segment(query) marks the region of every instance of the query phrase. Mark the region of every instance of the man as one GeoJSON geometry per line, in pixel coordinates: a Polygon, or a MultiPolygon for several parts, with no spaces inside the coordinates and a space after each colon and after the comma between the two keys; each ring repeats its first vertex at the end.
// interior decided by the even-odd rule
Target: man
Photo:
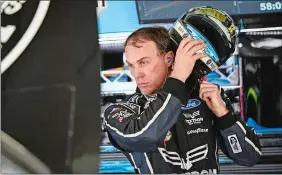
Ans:
{"type": "Polygon", "coordinates": [[[205,46],[202,41],[186,38],[182,40],[175,54],[169,49],[169,34],[165,28],[157,27],[142,28],[132,33],[125,42],[125,50],[126,60],[132,74],[136,80],[138,88],[136,93],[122,103],[114,104],[108,107],[105,112],[106,125],[109,138],[112,144],[124,153],[134,167],[136,172],[144,174],[163,173],[218,173],[217,142],[219,143],[222,151],[237,164],[251,166],[258,162],[261,154],[259,142],[258,138],[252,130],[239,120],[239,116],[233,114],[231,103],[218,86],[204,81],[199,85],[189,86],[189,81],[193,78],[192,71],[196,61],[206,55],[196,51],[202,50],[205,46]],[[231,138],[236,140],[231,142],[231,138]]]}

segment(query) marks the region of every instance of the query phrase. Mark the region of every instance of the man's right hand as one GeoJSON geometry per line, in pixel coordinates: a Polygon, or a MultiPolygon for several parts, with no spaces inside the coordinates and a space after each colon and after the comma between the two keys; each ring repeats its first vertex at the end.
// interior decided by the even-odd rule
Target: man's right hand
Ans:
{"type": "Polygon", "coordinates": [[[195,40],[191,38],[184,38],[180,43],[176,53],[174,67],[170,77],[178,79],[183,82],[185,82],[192,72],[193,69],[196,61],[201,58],[206,57],[206,54],[197,52],[203,50],[206,46],[202,40],[195,40]]]}

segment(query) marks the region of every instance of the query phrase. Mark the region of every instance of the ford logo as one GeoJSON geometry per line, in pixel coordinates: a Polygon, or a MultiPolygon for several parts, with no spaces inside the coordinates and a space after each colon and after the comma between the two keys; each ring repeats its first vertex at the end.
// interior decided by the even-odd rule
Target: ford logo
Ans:
{"type": "Polygon", "coordinates": [[[185,106],[180,107],[183,109],[181,110],[186,110],[191,109],[197,107],[201,104],[200,100],[194,99],[189,99],[187,105],[185,106]]]}

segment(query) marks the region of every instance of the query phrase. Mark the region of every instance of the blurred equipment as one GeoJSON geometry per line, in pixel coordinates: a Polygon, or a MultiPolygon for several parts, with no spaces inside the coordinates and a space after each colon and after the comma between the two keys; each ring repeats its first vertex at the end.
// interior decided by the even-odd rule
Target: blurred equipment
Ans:
{"type": "Polygon", "coordinates": [[[1,38],[3,34],[2,29],[8,26],[14,26],[15,32],[10,32],[11,36],[5,42],[1,40],[3,53],[1,53],[1,58],[6,61],[10,53],[14,56],[18,54],[15,60],[10,63],[1,74],[2,82],[1,104],[2,114],[2,130],[23,145],[50,168],[51,173],[68,173],[81,174],[85,173],[94,174],[98,173],[99,167],[100,121],[99,117],[100,113],[100,53],[98,43],[98,35],[96,10],[97,2],[93,1],[78,2],[74,1],[48,1],[48,9],[45,5],[47,1],[40,1],[5,1],[0,4],[8,9],[1,11],[1,38]],[[15,11],[18,6],[21,10],[15,11]],[[36,30],[33,34],[29,32],[36,30]],[[34,23],[38,25],[34,28],[34,23]],[[23,42],[26,47],[22,47],[23,42]]]}
{"type": "Polygon", "coordinates": [[[282,87],[280,82],[282,78],[282,27],[274,27],[272,28],[268,28],[246,29],[241,32],[239,36],[238,51],[241,58],[242,56],[243,66],[243,82],[245,105],[245,111],[246,121],[250,117],[260,125],[264,127],[271,127],[273,128],[282,127],[282,87]]]}
{"type": "MultiPolygon", "coordinates": [[[[238,37],[238,55],[242,58],[243,66],[243,74],[244,104],[243,108],[245,115],[245,120],[250,127],[253,127],[260,136],[260,140],[263,154],[259,165],[255,165],[254,169],[262,173],[282,173],[282,160],[281,158],[282,148],[282,90],[281,82],[282,76],[282,24],[281,17],[277,16],[278,17],[269,18],[269,20],[264,20],[265,18],[249,21],[249,25],[245,25],[245,27],[254,27],[252,28],[242,29],[238,37]]],[[[238,167],[230,170],[233,173],[238,173],[241,169],[238,167]]]]}
{"type": "Polygon", "coordinates": [[[239,37],[239,41],[238,45],[239,51],[239,55],[243,57],[251,57],[255,58],[270,57],[276,56],[281,57],[282,55],[282,26],[280,27],[261,28],[253,29],[244,29],[240,32],[239,37]]]}
{"type": "Polygon", "coordinates": [[[52,172],[70,172],[71,164],[73,160],[72,155],[72,148],[75,131],[74,132],[75,116],[75,101],[76,91],[74,86],[62,85],[56,85],[48,87],[40,87],[24,88],[2,91],[2,129],[12,137],[30,150],[35,155],[47,164],[51,168],[52,172]]]}
{"type": "Polygon", "coordinates": [[[49,168],[40,160],[35,156],[21,144],[5,133],[5,132],[1,131],[1,173],[9,174],[10,173],[14,174],[18,173],[22,174],[22,173],[43,174],[50,174],[51,172],[49,168]]]}

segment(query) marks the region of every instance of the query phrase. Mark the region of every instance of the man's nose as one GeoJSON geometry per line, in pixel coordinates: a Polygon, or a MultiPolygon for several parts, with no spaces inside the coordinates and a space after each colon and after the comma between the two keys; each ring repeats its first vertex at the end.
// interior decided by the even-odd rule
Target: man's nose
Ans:
{"type": "Polygon", "coordinates": [[[144,71],[143,70],[139,68],[135,68],[133,74],[133,75],[135,78],[137,80],[144,77],[145,75],[144,71]]]}

